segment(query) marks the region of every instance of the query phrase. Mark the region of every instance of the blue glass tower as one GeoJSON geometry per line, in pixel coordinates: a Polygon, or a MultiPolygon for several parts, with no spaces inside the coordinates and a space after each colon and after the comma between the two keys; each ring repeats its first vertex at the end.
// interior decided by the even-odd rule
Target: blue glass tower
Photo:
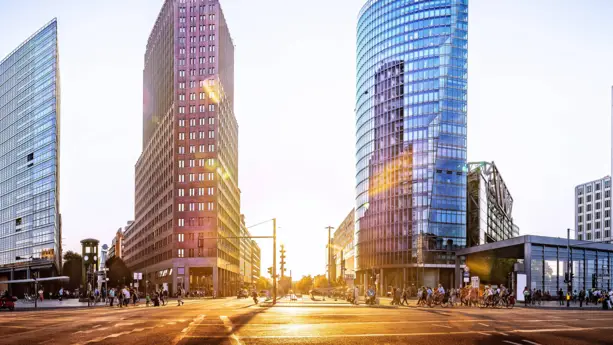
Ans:
{"type": "Polygon", "coordinates": [[[35,268],[41,277],[59,273],[61,261],[61,223],[59,211],[59,145],[60,141],[59,122],[60,93],[57,36],[57,24],[55,18],[24,42],[5,58],[0,61],[0,239],[0,275],[15,279],[28,277],[31,272],[24,272],[24,266],[35,268]]]}
{"type": "Polygon", "coordinates": [[[454,250],[466,246],[466,145],[467,53],[468,0],[369,0],[360,11],[357,28],[356,89],[356,256],[359,283],[373,285],[376,280],[382,292],[388,286],[406,286],[421,284],[435,286],[440,282],[447,286],[453,285],[454,250]]]}

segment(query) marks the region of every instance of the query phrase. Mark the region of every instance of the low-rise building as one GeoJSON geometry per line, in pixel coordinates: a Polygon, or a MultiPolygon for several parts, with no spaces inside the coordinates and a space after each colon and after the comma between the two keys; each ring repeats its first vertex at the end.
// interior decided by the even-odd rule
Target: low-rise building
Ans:
{"type": "Polygon", "coordinates": [[[251,242],[251,260],[252,266],[251,264],[252,274],[251,272],[252,278],[252,284],[256,284],[261,275],[261,252],[260,248],[257,243],[253,240],[251,242]]]}

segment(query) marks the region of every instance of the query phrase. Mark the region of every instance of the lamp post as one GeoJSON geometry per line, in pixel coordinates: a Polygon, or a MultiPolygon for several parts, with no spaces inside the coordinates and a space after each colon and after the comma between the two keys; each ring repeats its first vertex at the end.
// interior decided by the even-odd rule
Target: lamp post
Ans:
{"type": "MultiPolygon", "coordinates": [[[[31,256],[27,258],[18,256],[15,257],[16,261],[25,260],[27,260],[28,264],[27,265],[27,271],[30,272],[31,270],[31,265],[30,263],[36,259],[32,256],[31,256]]],[[[38,297],[37,290],[37,280],[38,276],[34,274],[34,288],[35,304],[35,308],[37,308],[37,302],[39,295],[38,297]]],[[[32,272],[32,274],[38,273],[36,272],[32,272]]]]}

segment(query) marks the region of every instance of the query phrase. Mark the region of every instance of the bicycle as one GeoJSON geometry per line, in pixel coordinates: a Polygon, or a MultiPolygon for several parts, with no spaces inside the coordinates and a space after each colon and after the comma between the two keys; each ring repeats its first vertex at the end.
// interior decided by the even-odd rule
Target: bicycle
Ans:
{"type": "Polygon", "coordinates": [[[37,297],[30,295],[26,293],[25,295],[24,293],[24,298],[21,300],[25,303],[34,303],[37,297]]]}

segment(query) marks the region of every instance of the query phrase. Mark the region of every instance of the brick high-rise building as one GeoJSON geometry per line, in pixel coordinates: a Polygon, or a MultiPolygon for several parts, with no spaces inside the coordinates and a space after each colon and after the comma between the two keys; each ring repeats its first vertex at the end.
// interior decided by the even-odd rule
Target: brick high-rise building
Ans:
{"type": "Polygon", "coordinates": [[[166,287],[173,293],[179,285],[188,290],[216,290],[219,296],[233,294],[229,282],[239,280],[239,239],[222,239],[240,235],[240,196],[238,186],[238,125],[233,111],[234,75],[234,46],[220,4],[218,0],[166,0],[153,28],[146,48],[144,70],[143,150],[135,168],[135,223],[124,235],[124,259],[129,268],[146,276],[150,282],[149,286],[166,287]]]}

